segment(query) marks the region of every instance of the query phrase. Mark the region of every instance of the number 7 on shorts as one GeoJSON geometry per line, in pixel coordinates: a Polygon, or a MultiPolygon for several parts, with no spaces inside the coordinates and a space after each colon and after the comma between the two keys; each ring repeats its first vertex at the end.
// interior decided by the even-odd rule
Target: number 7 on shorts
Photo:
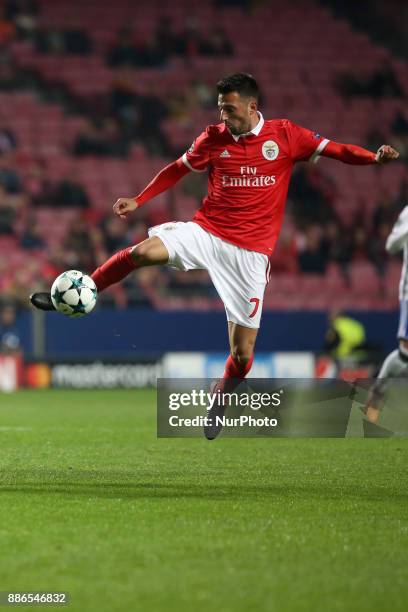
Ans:
{"type": "Polygon", "coordinates": [[[251,298],[249,301],[249,302],[254,304],[254,306],[253,310],[249,316],[249,318],[253,318],[256,314],[258,310],[259,306],[260,300],[259,298],[251,298]]]}

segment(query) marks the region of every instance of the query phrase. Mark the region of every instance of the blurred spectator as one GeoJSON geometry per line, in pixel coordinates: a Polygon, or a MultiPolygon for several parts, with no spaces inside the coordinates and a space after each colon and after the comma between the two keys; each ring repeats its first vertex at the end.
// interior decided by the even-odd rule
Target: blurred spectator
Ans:
{"type": "Polygon", "coordinates": [[[149,154],[154,155],[160,155],[164,157],[171,155],[172,151],[167,138],[161,127],[161,122],[167,117],[169,112],[165,102],[156,94],[152,87],[151,92],[139,98],[138,108],[139,106],[139,120],[135,129],[135,140],[140,141],[144,144],[149,154]]]}
{"type": "Polygon", "coordinates": [[[37,29],[34,40],[35,48],[36,52],[45,54],[52,53],[64,53],[64,44],[63,35],[61,31],[51,28],[42,27],[37,29]]]}
{"type": "Polygon", "coordinates": [[[386,58],[381,65],[371,74],[365,76],[356,72],[344,72],[337,75],[335,79],[335,85],[339,93],[345,97],[362,96],[367,96],[376,99],[382,98],[403,97],[403,91],[399,82],[394,72],[391,62],[386,58]]]}
{"type": "Polygon", "coordinates": [[[68,230],[64,244],[64,248],[67,252],[70,261],[73,265],[74,268],[86,271],[94,270],[95,264],[95,256],[92,247],[92,241],[89,229],[84,221],[81,217],[77,217],[71,224],[68,230]]]}
{"type": "Polygon", "coordinates": [[[86,55],[92,52],[92,42],[87,32],[73,25],[67,25],[64,29],[60,30],[53,28],[39,28],[35,34],[35,47],[37,52],[42,53],[61,53],[80,55],[86,55]]]}
{"type": "Polygon", "coordinates": [[[200,52],[201,36],[197,22],[193,19],[189,19],[184,30],[178,32],[175,38],[175,50],[176,54],[188,59],[197,56],[200,52]]]}
{"type": "Polygon", "coordinates": [[[195,103],[202,108],[207,109],[213,109],[215,105],[215,99],[213,89],[201,80],[197,79],[192,84],[192,92],[195,99],[195,103]]]}
{"type": "Polygon", "coordinates": [[[19,38],[31,40],[38,26],[39,8],[38,2],[35,0],[7,0],[5,7],[5,17],[15,24],[19,38]]]}
{"type": "MultiPolygon", "coordinates": [[[[6,207],[0,199],[0,235],[7,235],[14,236],[14,228],[15,214],[12,208],[6,207]]],[[[0,197],[1,199],[1,192],[0,197]]]]}
{"type": "Polygon", "coordinates": [[[57,183],[54,194],[53,199],[55,207],[69,207],[88,208],[90,205],[90,201],[85,189],[76,179],[76,174],[73,170],[68,176],[57,183]]]}
{"type": "Polygon", "coordinates": [[[56,247],[47,247],[47,253],[48,257],[46,263],[42,265],[41,277],[48,285],[60,274],[71,267],[70,257],[63,246],[56,247]]]}
{"type": "MultiPolygon", "coordinates": [[[[129,245],[129,241],[124,230],[123,222],[115,216],[110,215],[102,221],[100,226],[104,248],[108,254],[118,251],[129,245]]],[[[145,234],[144,239],[147,238],[145,234]]]]}
{"type": "Polygon", "coordinates": [[[383,221],[375,233],[369,234],[364,227],[356,227],[352,235],[351,246],[351,257],[352,263],[356,262],[365,261],[371,262],[380,276],[383,276],[384,270],[388,255],[385,249],[385,242],[391,230],[392,225],[383,221]]]}
{"type": "Polygon", "coordinates": [[[373,125],[369,131],[366,135],[365,140],[365,146],[368,150],[373,151],[377,151],[377,150],[381,143],[385,143],[389,139],[385,135],[379,128],[377,125],[373,125]]]}
{"type": "Polygon", "coordinates": [[[5,156],[0,156],[0,184],[7,193],[12,194],[17,194],[21,193],[23,188],[21,180],[19,175],[12,165],[5,156]]]}
{"type": "Polygon", "coordinates": [[[14,21],[14,20],[18,14],[19,10],[19,4],[18,0],[6,0],[4,4],[4,18],[8,21],[14,21]]]}
{"type": "Polygon", "coordinates": [[[385,223],[392,227],[400,210],[401,203],[396,203],[391,197],[388,191],[384,190],[381,195],[381,199],[379,201],[376,205],[372,217],[373,230],[376,234],[380,226],[385,223]]]}
{"type": "Polygon", "coordinates": [[[80,28],[73,26],[64,28],[62,35],[63,39],[64,51],[69,54],[82,55],[87,55],[91,53],[92,49],[92,45],[91,40],[87,32],[80,28]]]}
{"type": "Polygon", "coordinates": [[[24,266],[17,268],[12,275],[11,282],[8,289],[9,296],[15,301],[16,305],[20,307],[27,307],[27,295],[28,289],[35,291],[41,287],[42,279],[40,265],[40,261],[35,258],[27,257],[24,262],[24,266]]]}
{"type": "Polygon", "coordinates": [[[188,274],[176,271],[169,275],[165,293],[178,297],[185,298],[196,298],[215,297],[216,293],[209,277],[207,271],[197,270],[192,270],[188,274]]]}
{"type": "Polygon", "coordinates": [[[282,227],[277,246],[275,248],[273,255],[270,259],[270,271],[272,275],[281,274],[295,274],[298,269],[297,247],[293,228],[286,220],[282,227]]]}
{"type": "Polygon", "coordinates": [[[106,155],[114,157],[124,158],[128,156],[129,148],[129,142],[125,135],[121,131],[119,123],[115,118],[108,117],[103,120],[101,133],[106,145],[106,155]]]}
{"type": "Polygon", "coordinates": [[[10,304],[5,304],[2,308],[0,314],[0,352],[9,354],[19,352],[21,341],[16,319],[17,319],[17,313],[15,307],[10,304]]]}
{"type": "Polygon", "coordinates": [[[391,129],[394,134],[396,134],[408,136],[408,119],[406,114],[401,109],[396,112],[391,125],[391,129]]]}
{"type": "Polygon", "coordinates": [[[17,214],[17,207],[15,197],[7,193],[5,189],[0,184],[0,235],[11,235],[11,236],[15,234],[14,226],[14,222],[16,218],[17,214]]]}
{"type": "Polygon", "coordinates": [[[400,84],[393,70],[391,62],[387,59],[385,59],[382,64],[373,73],[366,86],[366,94],[367,94],[374,98],[391,97],[400,97],[404,95],[400,84]]]}
{"type": "Polygon", "coordinates": [[[26,71],[16,66],[9,48],[0,48],[0,91],[11,91],[20,89],[27,85],[27,76],[26,71]]]}
{"type": "MultiPolygon", "coordinates": [[[[159,67],[164,65],[166,61],[167,57],[163,51],[162,47],[160,45],[156,45],[152,41],[147,47],[147,54],[148,62],[147,66],[152,67],[159,67]]],[[[140,66],[137,60],[136,66],[140,66]]]]}
{"type": "Polygon", "coordinates": [[[362,227],[356,227],[352,235],[351,250],[352,261],[354,262],[357,261],[368,260],[368,236],[366,230],[362,227]]]}
{"type": "Polygon", "coordinates": [[[108,104],[116,120],[122,143],[126,143],[126,151],[130,140],[142,143],[151,155],[170,155],[172,152],[166,136],[162,129],[161,124],[169,115],[169,103],[163,101],[162,96],[157,94],[155,88],[151,87],[150,91],[142,95],[137,94],[132,73],[127,68],[121,68],[110,93],[110,100],[108,104]]]}
{"type": "Polygon", "coordinates": [[[391,124],[391,131],[393,135],[393,143],[394,145],[400,153],[401,157],[401,161],[405,161],[405,163],[408,163],[408,114],[402,110],[398,110],[395,115],[391,124]]]}
{"type": "Polygon", "coordinates": [[[15,28],[12,22],[6,17],[2,18],[0,16],[0,50],[2,50],[11,42],[15,35],[15,28]]]}
{"type": "Polygon", "coordinates": [[[139,98],[135,90],[133,74],[128,68],[123,67],[119,69],[111,90],[109,94],[110,100],[109,106],[112,113],[121,123],[124,128],[131,131],[133,126],[137,123],[139,116],[138,102],[139,98]]]}
{"type": "Polygon", "coordinates": [[[298,244],[298,262],[299,270],[306,273],[323,274],[325,273],[328,262],[328,256],[323,239],[321,237],[319,228],[315,226],[309,226],[306,230],[302,238],[298,244]]]}
{"type": "Polygon", "coordinates": [[[348,267],[351,261],[352,253],[352,242],[350,236],[350,232],[345,229],[339,222],[332,220],[324,227],[323,243],[329,261],[338,264],[345,277],[347,277],[348,267]]]}
{"type": "Polygon", "coordinates": [[[191,126],[192,118],[192,113],[194,101],[190,98],[185,93],[181,92],[175,92],[168,98],[167,102],[170,116],[172,121],[176,122],[178,126],[191,126]]]}
{"type": "Polygon", "coordinates": [[[322,223],[334,217],[332,202],[335,197],[335,190],[334,185],[331,179],[325,177],[317,168],[304,165],[300,165],[294,172],[289,188],[289,197],[292,202],[292,211],[296,220],[299,225],[314,223],[318,222],[322,223]]]}
{"type": "Polygon", "coordinates": [[[20,245],[22,249],[27,250],[40,250],[45,248],[46,244],[42,236],[41,227],[39,223],[35,217],[30,217],[20,238],[20,245]]]}
{"type": "Polygon", "coordinates": [[[408,200],[408,181],[407,179],[403,179],[401,183],[400,190],[398,195],[395,201],[397,203],[398,207],[398,212],[401,212],[402,208],[407,204],[408,200]]]}
{"type": "Polygon", "coordinates": [[[221,27],[217,27],[208,31],[207,35],[202,37],[199,44],[199,53],[202,55],[216,57],[225,55],[229,56],[233,54],[233,47],[230,41],[229,41],[225,32],[221,27]]]}
{"type": "Polygon", "coordinates": [[[118,123],[113,119],[105,119],[102,125],[89,121],[83,131],[78,135],[74,145],[73,151],[75,155],[80,156],[92,155],[101,156],[106,156],[125,157],[128,152],[128,143],[121,134],[118,123]]]}
{"type": "Polygon", "coordinates": [[[110,66],[115,67],[125,65],[132,66],[135,60],[136,49],[133,43],[133,34],[130,27],[124,27],[118,32],[116,41],[113,44],[107,56],[107,61],[110,66]]]}
{"type": "MultiPolygon", "coordinates": [[[[137,274],[130,275],[126,278],[123,286],[126,290],[127,295],[126,300],[127,305],[131,307],[154,307],[157,294],[155,287],[162,287],[163,283],[164,275],[161,269],[153,266],[140,269],[137,274]]],[[[124,305],[123,297],[116,296],[116,303],[120,302],[124,305]]]]}
{"type": "Polygon", "coordinates": [[[368,251],[369,257],[380,277],[383,277],[385,273],[387,263],[389,259],[389,255],[385,248],[386,241],[392,229],[393,223],[391,222],[382,221],[378,226],[375,234],[370,237],[368,251]]]}
{"type": "Polygon", "coordinates": [[[350,72],[342,72],[335,75],[333,82],[334,87],[340,95],[346,99],[350,98],[350,97],[362,95],[362,79],[360,75],[356,75],[350,72]]]}
{"type": "Polygon", "coordinates": [[[159,19],[155,33],[154,38],[154,43],[156,48],[160,48],[162,53],[163,59],[166,59],[175,53],[176,47],[176,40],[171,21],[169,17],[163,16],[159,19]]]}
{"type": "MultiPolygon", "coordinates": [[[[129,228],[129,243],[133,244],[137,244],[141,242],[147,238],[148,228],[148,224],[138,218],[140,217],[133,217],[133,224],[131,221],[129,228]]],[[[123,224],[122,226],[122,234],[123,232],[123,224]]]]}
{"type": "Polygon", "coordinates": [[[119,31],[116,39],[108,53],[107,58],[108,64],[113,67],[127,66],[140,67],[152,67],[162,65],[165,60],[165,54],[160,45],[156,45],[154,40],[147,42],[139,35],[135,35],[131,28],[126,26],[119,31]]]}
{"type": "Polygon", "coordinates": [[[46,162],[38,159],[35,159],[30,162],[25,179],[25,187],[31,203],[35,206],[44,206],[53,204],[54,188],[51,181],[48,176],[46,162]]]}
{"type": "Polygon", "coordinates": [[[187,59],[199,55],[215,57],[233,54],[233,47],[224,30],[220,27],[213,28],[204,36],[200,30],[198,23],[191,18],[184,29],[176,33],[173,32],[171,22],[168,17],[162,17],[158,22],[156,30],[151,40],[147,40],[135,34],[129,26],[124,27],[118,32],[117,37],[107,54],[107,63],[113,67],[127,66],[138,67],[155,67],[163,65],[171,55],[179,55],[187,59]]]}
{"type": "Polygon", "coordinates": [[[17,140],[12,130],[4,125],[0,125],[0,156],[5,155],[15,150],[17,146],[17,140]]]}
{"type": "Polygon", "coordinates": [[[71,224],[68,230],[64,245],[68,250],[77,251],[87,250],[89,246],[90,242],[89,231],[85,223],[82,218],[78,217],[71,224]]]}

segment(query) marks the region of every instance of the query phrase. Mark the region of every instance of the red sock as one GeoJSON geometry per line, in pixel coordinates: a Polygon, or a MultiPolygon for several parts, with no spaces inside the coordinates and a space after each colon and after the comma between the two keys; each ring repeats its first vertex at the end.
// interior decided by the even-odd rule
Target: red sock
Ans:
{"type": "Polygon", "coordinates": [[[103,264],[95,270],[91,276],[95,283],[99,293],[111,285],[120,281],[136,268],[138,268],[131,256],[131,251],[133,247],[128,247],[115,254],[103,264]]]}
{"type": "Polygon", "coordinates": [[[252,354],[250,359],[246,364],[241,364],[233,359],[232,355],[230,354],[227,360],[225,365],[225,369],[222,381],[223,390],[227,390],[230,392],[236,387],[241,380],[243,380],[250,370],[253,364],[254,354],[252,354]]]}
{"type": "Polygon", "coordinates": [[[247,375],[251,368],[253,363],[254,353],[248,362],[244,364],[240,364],[239,362],[234,360],[230,353],[225,365],[224,378],[236,378],[243,379],[247,375]]]}

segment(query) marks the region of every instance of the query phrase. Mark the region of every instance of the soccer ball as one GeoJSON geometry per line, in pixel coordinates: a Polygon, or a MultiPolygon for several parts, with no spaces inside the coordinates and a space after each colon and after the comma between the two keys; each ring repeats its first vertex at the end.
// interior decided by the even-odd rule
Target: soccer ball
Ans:
{"type": "Polygon", "coordinates": [[[71,317],[80,317],[91,312],[96,304],[97,296],[97,289],[95,284],[91,277],[80,271],[74,270],[70,270],[63,273],[56,278],[51,289],[51,298],[54,306],[58,312],[71,317]]]}

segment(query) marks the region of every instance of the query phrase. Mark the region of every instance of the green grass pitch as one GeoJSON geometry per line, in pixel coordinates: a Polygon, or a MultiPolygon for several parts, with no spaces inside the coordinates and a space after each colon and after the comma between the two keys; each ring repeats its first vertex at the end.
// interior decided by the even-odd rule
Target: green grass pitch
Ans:
{"type": "Polygon", "coordinates": [[[72,597],[68,609],[74,611],[245,611],[301,612],[306,611],[406,611],[408,598],[408,520],[407,487],[408,440],[404,439],[220,439],[213,442],[199,439],[156,439],[154,391],[29,391],[0,396],[1,477],[0,482],[0,591],[68,591],[72,597]]]}

